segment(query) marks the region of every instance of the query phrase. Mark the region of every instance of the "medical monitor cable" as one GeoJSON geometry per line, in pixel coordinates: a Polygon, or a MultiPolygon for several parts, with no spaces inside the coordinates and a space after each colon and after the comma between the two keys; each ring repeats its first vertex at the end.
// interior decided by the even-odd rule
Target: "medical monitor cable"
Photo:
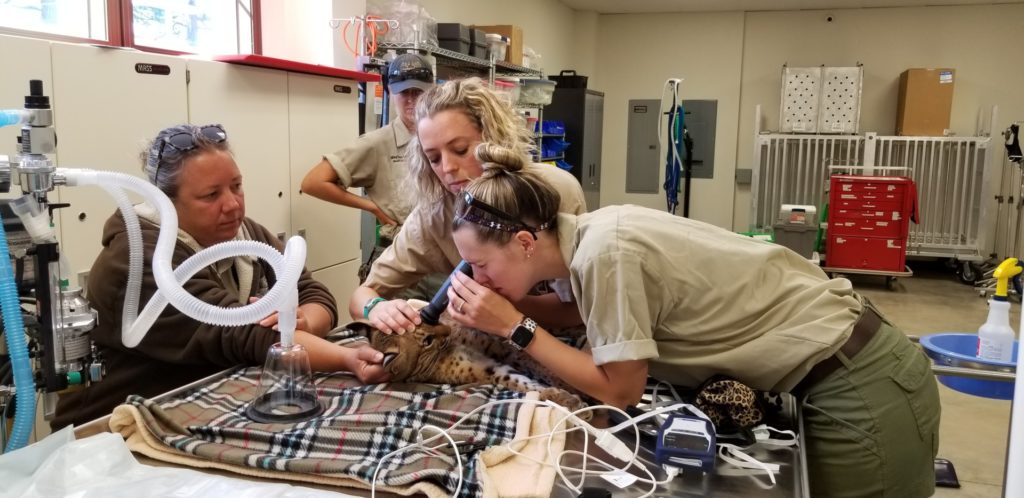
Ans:
{"type": "MultiPolygon", "coordinates": [[[[450,446],[455,454],[459,481],[456,493],[461,490],[463,467],[458,444],[448,432],[464,423],[480,411],[493,406],[505,404],[531,404],[551,407],[563,415],[553,427],[560,428],[571,422],[575,427],[553,430],[549,432],[512,440],[502,444],[513,454],[539,464],[553,466],[564,485],[579,494],[588,473],[609,474],[624,472],[634,465],[647,474],[649,479],[638,477],[636,482],[652,484],[652,488],[638,498],[650,497],[659,487],[672,481],[682,470],[674,467],[662,466],[667,478],[658,480],[647,466],[639,463],[639,422],[668,412],[686,409],[703,418],[708,416],[691,404],[679,403],[658,407],[634,418],[616,407],[608,405],[594,405],[572,411],[552,401],[542,401],[522,399],[511,399],[488,402],[468,412],[445,430],[432,425],[423,425],[418,432],[418,437],[422,438],[422,431],[428,429],[437,431],[437,434],[421,441],[401,447],[387,454],[378,461],[371,483],[371,496],[375,496],[375,491],[381,468],[385,461],[400,453],[417,449],[422,449],[429,452],[446,445],[450,446]],[[552,447],[556,435],[583,429],[593,437],[597,445],[618,460],[625,462],[625,466],[615,466],[589,453],[589,438],[584,438],[583,451],[573,450],[564,450],[555,454],[552,447]],[[626,421],[606,429],[598,429],[578,417],[581,413],[600,409],[614,410],[626,417],[626,421]],[[536,439],[547,437],[547,456],[552,462],[543,462],[519,452],[514,446],[520,445],[531,439],[536,439]],[[633,426],[636,443],[632,449],[613,434],[633,426]],[[580,455],[583,459],[583,466],[579,468],[560,464],[566,455],[580,455]],[[573,483],[564,473],[568,471],[580,473],[581,477],[578,484],[573,483]],[[590,461],[607,469],[599,471],[585,468],[590,461]],[[443,436],[445,443],[434,447],[428,446],[443,436]]],[[[735,453],[736,448],[720,448],[718,453],[725,459],[743,467],[767,471],[774,485],[773,467],[754,460],[748,460],[743,452],[735,453]],[[729,459],[730,452],[737,456],[729,459]]],[[[772,440],[758,436],[758,442],[769,444],[772,440]]],[[[783,446],[796,443],[783,441],[774,444],[783,446]]],[[[790,431],[775,431],[795,437],[790,431]]]]}
{"type": "MultiPolygon", "coordinates": [[[[676,113],[680,102],[679,97],[679,89],[683,78],[669,78],[665,83],[659,102],[658,125],[658,138],[660,148],[664,150],[665,142],[663,142],[663,122],[668,121],[669,125],[673,124],[672,115],[676,113]],[[667,113],[664,108],[666,94],[671,92],[671,106],[667,113]]],[[[678,171],[673,171],[677,164],[682,164],[679,155],[679,145],[676,141],[674,132],[670,151],[671,164],[666,164],[666,183],[663,187],[666,191],[668,211],[674,215],[678,202],[678,192],[669,192],[670,184],[667,178],[678,175],[678,171]],[[671,201],[675,196],[675,202],[671,201]]],[[[673,189],[678,189],[678,182],[675,182],[673,189]]]]}

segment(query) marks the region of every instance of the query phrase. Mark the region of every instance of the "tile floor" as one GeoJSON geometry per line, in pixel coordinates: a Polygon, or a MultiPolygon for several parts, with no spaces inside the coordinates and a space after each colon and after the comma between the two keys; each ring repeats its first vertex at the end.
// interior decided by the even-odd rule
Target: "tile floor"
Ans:
{"type": "MultiPolygon", "coordinates": [[[[949,459],[954,465],[962,487],[958,489],[938,488],[934,496],[942,498],[995,498],[1001,496],[1009,420],[1010,402],[983,398],[960,393],[940,385],[942,412],[939,457],[949,459]]],[[[987,317],[987,303],[973,288],[958,282],[950,270],[945,269],[941,263],[912,263],[915,272],[915,277],[899,280],[895,290],[887,290],[882,278],[870,276],[850,276],[856,289],[869,298],[894,322],[910,335],[923,335],[939,332],[975,332],[987,317]]],[[[1013,303],[1010,324],[1017,330],[1019,323],[1020,305],[1013,303]]]]}

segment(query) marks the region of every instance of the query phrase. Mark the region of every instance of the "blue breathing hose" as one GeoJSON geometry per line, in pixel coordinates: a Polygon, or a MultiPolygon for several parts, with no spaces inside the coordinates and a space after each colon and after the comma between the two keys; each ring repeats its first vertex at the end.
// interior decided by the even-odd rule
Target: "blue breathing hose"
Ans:
{"type": "Polygon", "coordinates": [[[0,110],[0,127],[11,125],[21,124],[23,120],[24,111],[18,110],[0,110]]]}
{"type": "Polygon", "coordinates": [[[16,391],[16,410],[12,433],[5,450],[7,452],[21,448],[27,444],[35,419],[35,386],[29,358],[17,289],[10,261],[9,250],[5,230],[0,216],[0,255],[3,259],[0,263],[0,307],[2,311],[4,327],[16,391]]]}

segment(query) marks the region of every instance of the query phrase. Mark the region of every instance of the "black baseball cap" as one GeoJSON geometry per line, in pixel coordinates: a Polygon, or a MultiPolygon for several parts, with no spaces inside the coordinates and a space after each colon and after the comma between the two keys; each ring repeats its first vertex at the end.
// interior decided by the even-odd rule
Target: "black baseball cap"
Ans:
{"type": "Polygon", "coordinates": [[[393,94],[397,94],[411,88],[415,88],[425,91],[432,87],[434,83],[434,73],[427,59],[417,54],[406,53],[398,56],[388,66],[387,74],[388,90],[393,94]]]}

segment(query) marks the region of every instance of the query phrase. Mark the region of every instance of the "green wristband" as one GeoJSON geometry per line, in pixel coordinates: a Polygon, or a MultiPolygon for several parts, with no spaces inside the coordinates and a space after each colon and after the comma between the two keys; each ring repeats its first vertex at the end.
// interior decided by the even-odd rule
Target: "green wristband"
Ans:
{"type": "Polygon", "coordinates": [[[368,319],[368,315],[375,306],[380,303],[386,301],[386,299],[379,297],[374,297],[365,304],[363,308],[363,316],[368,319]]]}

